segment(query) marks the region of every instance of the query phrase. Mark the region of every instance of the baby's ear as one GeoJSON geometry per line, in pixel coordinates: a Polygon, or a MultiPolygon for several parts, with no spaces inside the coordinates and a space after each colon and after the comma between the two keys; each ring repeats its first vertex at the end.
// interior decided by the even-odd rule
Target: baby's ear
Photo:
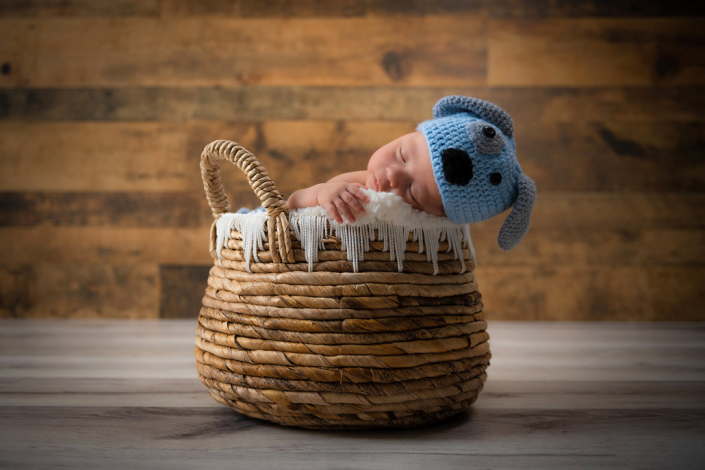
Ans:
{"type": "Polygon", "coordinates": [[[452,95],[440,99],[435,105],[433,109],[433,114],[434,118],[438,118],[464,112],[470,113],[496,126],[508,137],[512,137],[513,133],[513,121],[506,111],[494,104],[480,99],[458,95],[452,95]]]}
{"type": "Polygon", "coordinates": [[[508,251],[516,247],[522,240],[529,228],[532,211],[537,195],[535,184],[529,177],[522,173],[520,173],[517,180],[518,195],[511,212],[501,227],[498,237],[498,244],[503,250],[508,251]]]}

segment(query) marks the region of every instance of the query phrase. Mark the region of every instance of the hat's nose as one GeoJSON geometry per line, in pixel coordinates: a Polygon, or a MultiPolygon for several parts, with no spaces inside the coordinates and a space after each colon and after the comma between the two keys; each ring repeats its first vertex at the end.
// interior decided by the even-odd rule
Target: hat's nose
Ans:
{"type": "Polygon", "coordinates": [[[473,163],[467,152],[461,149],[453,148],[444,149],[441,155],[444,177],[449,183],[463,186],[468,185],[473,176],[473,163]]]}

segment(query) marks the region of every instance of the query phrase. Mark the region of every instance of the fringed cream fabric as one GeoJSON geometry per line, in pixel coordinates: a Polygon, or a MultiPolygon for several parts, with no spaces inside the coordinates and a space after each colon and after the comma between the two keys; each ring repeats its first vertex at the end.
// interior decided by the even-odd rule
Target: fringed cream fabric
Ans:
{"type": "MultiPolygon", "coordinates": [[[[462,254],[463,245],[469,248],[474,261],[475,255],[470,236],[469,225],[455,225],[445,218],[428,214],[414,209],[395,194],[368,191],[371,202],[365,205],[366,214],[353,223],[347,222],[340,224],[331,218],[325,209],[319,207],[290,211],[290,224],[303,247],[310,272],[318,259],[318,250],[325,249],[321,240],[333,236],[341,240],[341,250],[347,251],[347,259],[353,263],[354,272],[358,271],[359,262],[364,260],[364,254],[370,250],[370,241],[383,241],[384,251],[390,252],[390,261],[396,261],[400,273],[403,268],[404,255],[409,234],[419,245],[419,253],[426,251],[428,261],[433,263],[435,275],[438,271],[438,251],[440,242],[448,241],[449,251],[454,253],[454,258],[461,261],[462,271],[466,269],[462,254]]],[[[251,255],[257,261],[257,250],[263,250],[263,243],[266,239],[265,228],[267,214],[263,212],[253,212],[245,214],[224,213],[217,221],[217,255],[221,260],[221,248],[228,242],[232,228],[242,233],[244,255],[248,272],[251,255]]]]}
{"type": "Polygon", "coordinates": [[[216,222],[217,237],[216,242],[216,252],[222,268],[222,259],[221,252],[223,247],[226,246],[233,229],[238,231],[242,234],[243,251],[246,262],[246,270],[251,273],[249,266],[252,255],[257,263],[259,261],[257,252],[264,249],[263,243],[267,240],[265,230],[265,226],[268,216],[266,212],[252,212],[246,214],[226,213],[222,214],[216,222]]]}

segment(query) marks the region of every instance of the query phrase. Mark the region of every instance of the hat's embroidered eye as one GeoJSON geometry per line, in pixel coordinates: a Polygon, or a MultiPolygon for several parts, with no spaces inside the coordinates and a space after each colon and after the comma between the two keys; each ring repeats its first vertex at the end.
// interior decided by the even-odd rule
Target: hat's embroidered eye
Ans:
{"type": "Polygon", "coordinates": [[[467,124],[466,128],[469,138],[479,153],[487,155],[495,155],[499,154],[504,146],[504,139],[501,133],[494,127],[482,121],[473,121],[467,124]]]}
{"type": "Polygon", "coordinates": [[[449,148],[442,151],[441,157],[443,166],[443,171],[445,178],[449,183],[464,186],[469,183],[473,176],[473,164],[467,152],[463,150],[454,148],[449,148]]]}
{"type": "Polygon", "coordinates": [[[494,173],[490,175],[490,183],[493,185],[499,185],[501,182],[502,181],[502,177],[500,173],[494,173]]]}
{"type": "Polygon", "coordinates": [[[494,138],[496,134],[496,133],[495,129],[489,126],[484,126],[482,130],[483,134],[487,137],[490,138],[494,138]]]}

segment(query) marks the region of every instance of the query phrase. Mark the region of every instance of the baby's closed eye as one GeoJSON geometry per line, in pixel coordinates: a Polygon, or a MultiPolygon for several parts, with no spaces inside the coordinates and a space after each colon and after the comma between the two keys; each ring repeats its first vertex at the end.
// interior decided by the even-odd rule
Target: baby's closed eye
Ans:
{"type": "Polygon", "coordinates": [[[397,152],[398,160],[402,163],[406,163],[406,159],[404,155],[404,151],[402,146],[400,145],[398,148],[397,152]]]}

